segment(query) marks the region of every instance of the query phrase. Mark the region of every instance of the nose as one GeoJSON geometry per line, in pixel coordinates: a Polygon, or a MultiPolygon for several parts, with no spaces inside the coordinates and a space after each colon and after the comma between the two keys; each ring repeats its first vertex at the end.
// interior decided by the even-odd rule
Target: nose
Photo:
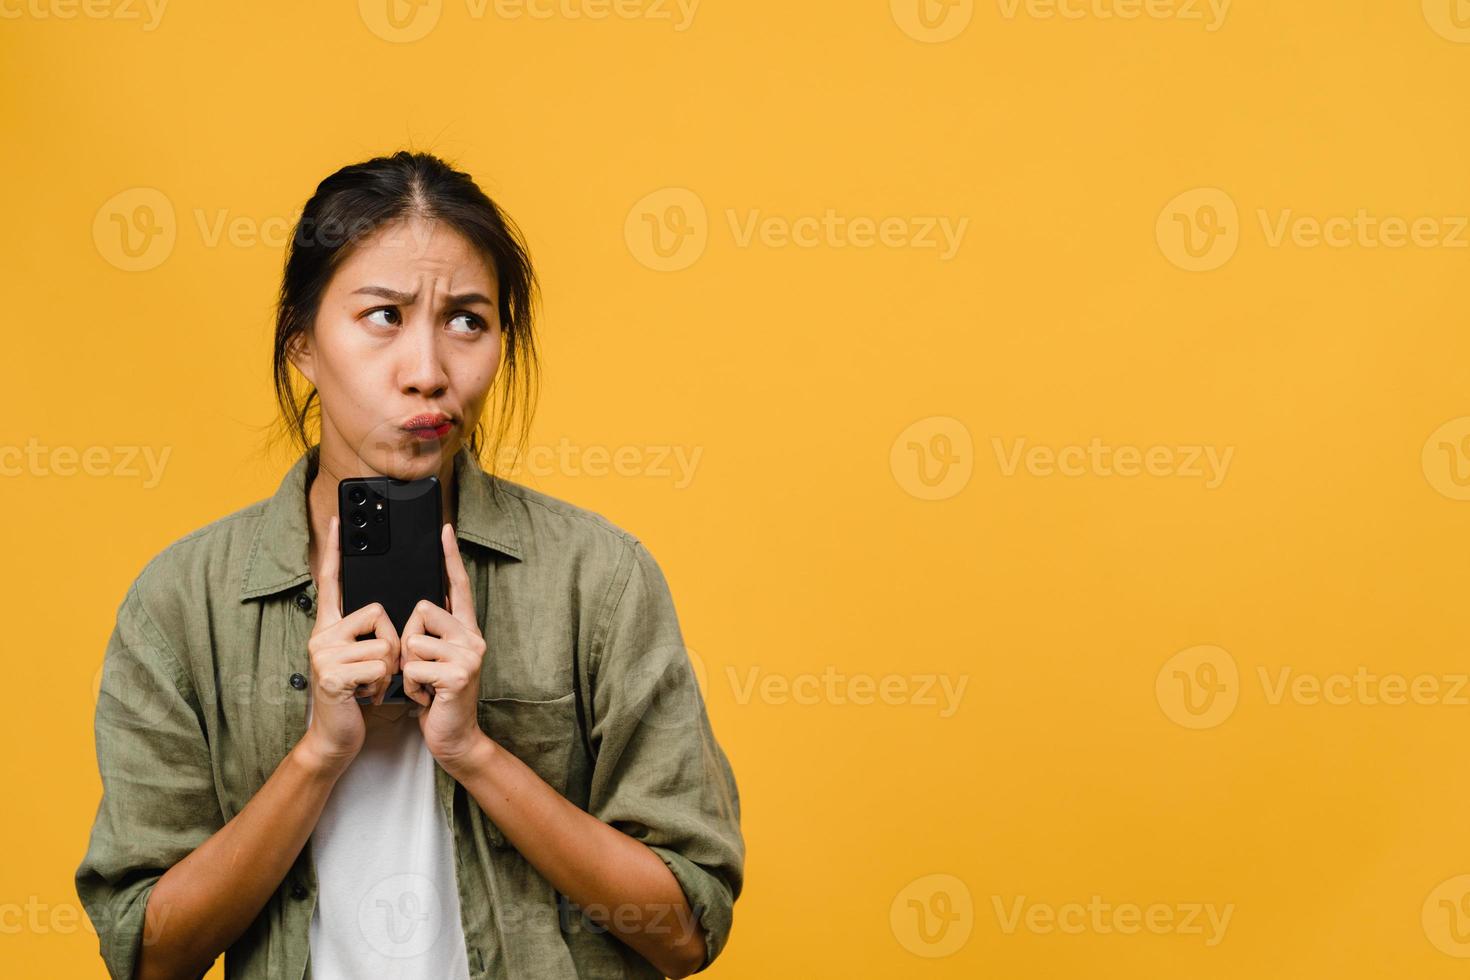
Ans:
{"type": "Polygon", "coordinates": [[[442,359],[447,353],[441,348],[440,339],[429,316],[420,315],[400,333],[400,346],[399,379],[402,392],[433,398],[444,394],[449,378],[442,359]]]}

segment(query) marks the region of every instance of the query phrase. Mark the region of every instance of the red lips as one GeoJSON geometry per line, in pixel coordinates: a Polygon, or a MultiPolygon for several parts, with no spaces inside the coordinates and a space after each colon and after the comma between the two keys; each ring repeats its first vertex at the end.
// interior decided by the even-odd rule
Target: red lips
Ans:
{"type": "Polygon", "coordinates": [[[441,412],[417,414],[401,422],[400,428],[412,435],[425,439],[443,438],[452,429],[452,421],[451,417],[441,412]]]}
{"type": "Polygon", "coordinates": [[[435,412],[416,415],[401,422],[400,427],[404,429],[435,428],[444,423],[451,421],[451,417],[441,412],[435,412]]]}

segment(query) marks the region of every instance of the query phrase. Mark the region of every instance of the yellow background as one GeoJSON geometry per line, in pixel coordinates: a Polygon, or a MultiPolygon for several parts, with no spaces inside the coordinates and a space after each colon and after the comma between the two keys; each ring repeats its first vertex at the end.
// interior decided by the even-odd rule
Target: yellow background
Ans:
{"type": "Polygon", "coordinates": [[[146,561],[178,536],[272,492],[291,458],[261,451],[261,428],[272,419],[268,350],[286,226],[321,178],[340,166],[405,146],[438,152],[469,171],[524,226],[544,287],[545,388],[533,443],[638,449],[642,471],[598,477],[558,464],[521,481],[603,514],[643,538],[665,569],[741,794],[749,863],[731,940],[712,977],[1461,977],[1470,948],[1467,711],[1464,543],[1470,539],[1470,333],[1464,328],[1470,209],[1470,11],[1435,0],[1231,4],[1222,22],[1202,0],[1157,0],[1126,20],[1127,0],[1072,0],[1073,19],[1004,0],[917,10],[905,0],[803,4],[703,0],[683,30],[646,0],[598,21],[567,0],[548,19],[443,0],[394,29],[381,0],[228,4],[173,0],[153,25],[141,3],[3,0],[0,39],[4,283],[9,301],[0,447],[141,447],[170,452],[162,478],[7,470],[3,493],[8,678],[0,760],[0,975],[102,976],[72,885],[99,794],[91,730],[97,670],[122,592],[146,561]],[[736,233],[753,212],[790,222],[831,210],[842,218],[969,221],[953,257],[910,241],[860,247],[834,233],[808,248],[736,233]],[[1210,447],[1233,455],[1216,487],[1183,464],[1136,476],[1005,465],[1018,441],[1060,452],[1095,440],[1108,447],[1210,447]],[[1096,903],[1231,908],[1224,934],[1005,926],[1015,902],[1058,910],[1096,903]],[[1439,695],[1394,705],[1355,684],[1338,705],[1273,691],[1283,671],[1324,681],[1359,673],[1436,678],[1439,695]],[[1362,213],[1377,221],[1434,218],[1431,236],[1395,249],[1359,230],[1330,247],[1278,224],[1362,213]],[[134,272],[115,238],[119,219],[173,235],[134,272]],[[664,270],[639,229],[686,229],[697,256],[664,270]],[[1184,700],[1207,660],[1224,702],[1201,726],[1184,700]],[[662,445],[702,454],[687,486],[651,462],[662,445]],[[917,696],[924,676],[966,684],[955,712],[917,696]],[[781,689],[831,669],[845,679],[802,704],[781,689]],[[887,680],[908,702],[854,704],[863,684],[887,680]],[[1213,227],[1202,271],[1177,235],[1213,227]],[[140,188],[163,195],[173,215],[139,213],[140,188]]]}

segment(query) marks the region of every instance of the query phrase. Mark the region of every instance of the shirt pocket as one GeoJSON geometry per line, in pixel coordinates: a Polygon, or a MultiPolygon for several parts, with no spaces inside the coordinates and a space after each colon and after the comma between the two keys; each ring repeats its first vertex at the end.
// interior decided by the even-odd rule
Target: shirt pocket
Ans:
{"type": "MultiPolygon", "coordinates": [[[[551,700],[534,700],[511,697],[483,697],[478,700],[478,723],[487,735],[534,771],[557,792],[566,797],[573,752],[577,738],[575,697],[572,691],[551,700]]],[[[487,831],[491,844],[498,848],[511,847],[494,821],[487,818],[487,831]]]]}

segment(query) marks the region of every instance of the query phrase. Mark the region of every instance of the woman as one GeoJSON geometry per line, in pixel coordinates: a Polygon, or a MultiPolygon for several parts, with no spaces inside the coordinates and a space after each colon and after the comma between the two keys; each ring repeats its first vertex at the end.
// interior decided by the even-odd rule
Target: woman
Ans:
{"type": "Polygon", "coordinates": [[[223,950],[231,978],[678,977],[703,969],[724,947],[744,873],[736,782],[708,723],[662,571],[639,541],[596,514],[497,477],[480,468],[485,406],[499,381],[492,457],[516,416],[523,449],[534,397],[533,273],[519,230],[468,177],[430,155],[403,152],[342,169],[321,183],[301,214],[286,261],[274,344],[274,376],[285,427],[303,452],[273,495],[179,539],[144,566],[122,602],[106,653],[95,726],[103,795],[76,883],[112,977],[199,977],[223,950]],[[421,601],[399,635],[380,605],[341,609],[336,511],[337,481],[366,474],[411,479],[438,475],[448,522],[440,535],[450,587],[445,607],[421,601]],[[400,671],[410,703],[385,703],[390,678],[400,671]],[[318,402],[320,441],[306,437],[313,402],[318,402]],[[311,384],[301,400],[290,367],[311,384]]]}

